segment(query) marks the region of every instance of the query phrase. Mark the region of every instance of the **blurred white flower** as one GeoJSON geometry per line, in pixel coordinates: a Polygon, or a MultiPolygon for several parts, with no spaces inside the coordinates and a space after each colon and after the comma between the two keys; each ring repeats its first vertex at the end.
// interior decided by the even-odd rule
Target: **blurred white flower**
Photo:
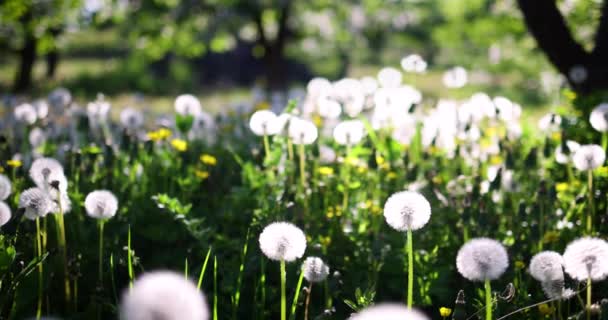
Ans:
{"type": "Polygon", "coordinates": [[[4,225],[10,220],[12,216],[10,207],[4,202],[2,201],[0,201],[0,227],[4,225]]]}
{"type": "Polygon", "coordinates": [[[519,119],[522,113],[521,106],[513,102],[507,98],[502,96],[498,96],[493,99],[494,106],[495,105],[498,117],[502,120],[507,123],[515,121],[519,119]]]}
{"type": "Polygon", "coordinates": [[[34,220],[40,217],[44,217],[53,210],[54,205],[52,200],[49,196],[47,192],[39,188],[31,188],[22,192],[20,195],[18,207],[21,209],[24,209],[24,214],[27,219],[34,220]]]}
{"type": "Polygon", "coordinates": [[[365,127],[362,121],[358,120],[348,120],[339,123],[333,130],[333,136],[335,140],[338,144],[345,145],[355,145],[361,141],[365,134],[365,127]]]}
{"type": "Polygon", "coordinates": [[[576,84],[580,84],[586,81],[588,77],[588,72],[586,68],[582,65],[575,65],[569,70],[568,75],[572,82],[576,84]]]}
{"type": "Polygon", "coordinates": [[[303,263],[302,268],[303,273],[306,280],[312,283],[316,283],[324,281],[327,277],[329,273],[329,268],[324,262],[321,258],[315,257],[307,257],[303,263]]]}
{"type": "Polygon", "coordinates": [[[49,111],[49,107],[46,101],[42,100],[37,100],[32,103],[32,104],[36,110],[38,119],[43,119],[47,117],[49,111]]]}
{"type": "Polygon", "coordinates": [[[259,242],[260,248],[266,257],[272,260],[291,262],[303,256],[306,248],[306,238],[301,229],[291,223],[283,222],[274,222],[265,227],[259,237],[259,242]]]}
{"type": "Polygon", "coordinates": [[[118,208],[118,201],[116,197],[112,192],[105,190],[96,190],[88,194],[85,199],[84,205],[88,215],[93,218],[98,219],[107,219],[111,218],[115,215],[118,208]]]}
{"type": "Polygon", "coordinates": [[[19,105],[15,107],[14,112],[14,116],[17,121],[20,122],[30,125],[34,124],[36,122],[37,118],[37,112],[35,108],[30,104],[26,103],[19,105]]]}
{"type": "Polygon", "coordinates": [[[564,150],[564,149],[561,144],[556,148],[555,152],[555,156],[556,162],[562,164],[566,164],[570,162],[574,153],[576,153],[580,146],[581,145],[576,142],[571,140],[569,140],[565,142],[567,150],[564,150]]]}
{"type": "Polygon", "coordinates": [[[431,215],[431,208],[430,204],[424,196],[417,192],[409,191],[402,191],[393,194],[389,197],[384,206],[384,216],[388,224],[393,228],[399,231],[414,230],[418,230],[428,223],[431,215]]]}
{"type": "Polygon", "coordinates": [[[404,70],[404,71],[412,73],[422,73],[426,71],[427,67],[427,62],[420,56],[416,54],[412,54],[403,58],[401,61],[401,66],[404,70]]]}
{"type": "Polygon", "coordinates": [[[298,145],[303,144],[307,145],[315,142],[318,136],[318,131],[316,126],[310,121],[297,118],[294,117],[289,123],[288,134],[294,144],[298,145]]]}
{"type": "Polygon", "coordinates": [[[460,88],[466,85],[468,81],[468,73],[463,67],[457,66],[450,69],[444,73],[443,78],[443,83],[446,87],[451,88],[460,88]]]}
{"type": "Polygon", "coordinates": [[[29,172],[30,177],[36,186],[47,192],[55,199],[54,195],[57,193],[51,191],[60,191],[64,194],[67,189],[67,180],[64,174],[63,167],[56,159],[50,158],[39,158],[34,161],[31,166],[29,172]]]}
{"type": "Polygon", "coordinates": [[[111,108],[111,104],[107,101],[100,97],[97,101],[87,103],[87,115],[90,122],[94,125],[106,122],[111,108]]]}
{"type": "Polygon", "coordinates": [[[132,108],[126,108],[121,111],[120,116],[120,121],[123,127],[130,130],[136,130],[143,126],[144,122],[144,117],[143,113],[139,110],[132,108]]]}
{"type": "Polygon", "coordinates": [[[608,132],[608,103],[602,103],[593,109],[590,115],[590,119],[589,120],[592,127],[596,130],[600,132],[608,132]]]}
{"type": "Polygon", "coordinates": [[[49,96],[48,97],[49,104],[55,109],[60,109],[65,108],[69,105],[72,100],[72,97],[70,91],[65,88],[59,87],[50,92],[49,96]]]}
{"type": "Polygon", "coordinates": [[[334,163],[336,161],[337,157],[336,153],[333,148],[330,147],[325,145],[321,145],[319,148],[319,159],[321,163],[326,164],[334,163]]]}
{"type": "Polygon", "coordinates": [[[281,129],[277,120],[276,114],[271,111],[267,110],[259,110],[254,113],[251,117],[249,123],[250,128],[255,135],[262,136],[267,135],[269,136],[278,134],[281,129]]]}
{"type": "Polygon", "coordinates": [[[606,159],[605,153],[602,147],[598,145],[581,145],[576,152],[573,154],[572,159],[574,165],[577,169],[582,171],[593,170],[603,165],[606,159]]]}
{"type": "Polygon", "coordinates": [[[390,67],[385,67],[379,71],[377,76],[380,87],[387,88],[393,88],[397,87],[401,84],[402,80],[402,73],[398,70],[394,68],[390,67]]]}
{"type": "Polygon", "coordinates": [[[499,242],[495,240],[487,238],[476,238],[469,241],[462,246],[457,254],[456,265],[459,273],[468,280],[475,281],[496,280],[505,272],[509,265],[507,252],[504,246],[499,242]]]}
{"type": "Polygon", "coordinates": [[[310,80],[308,83],[306,88],[308,97],[315,99],[321,96],[329,93],[332,89],[332,85],[330,81],[325,78],[316,77],[310,80]]]}
{"type": "Polygon", "coordinates": [[[340,104],[336,101],[327,96],[320,96],[317,101],[317,110],[320,116],[327,119],[338,119],[342,111],[340,104]]]}
{"type": "Polygon", "coordinates": [[[195,116],[202,112],[202,107],[200,102],[198,98],[193,95],[189,94],[182,94],[175,99],[174,106],[176,112],[181,115],[184,116],[188,115],[195,116]]]}
{"type": "Polygon", "coordinates": [[[573,279],[580,281],[585,281],[589,278],[593,281],[600,281],[608,277],[608,242],[598,238],[588,237],[584,237],[575,240],[568,244],[563,255],[565,272],[570,275],[573,279]]]}
{"type": "Polygon", "coordinates": [[[539,129],[549,132],[554,132],[559,130],[562,120],[561,116],[558,115],[553,113],[548,113],[539,119],[538,124],[539,129]]]}
{"type": "Polygon", "coordinates": [[[120,320],[149,320],[153,319],[172,320],[209,320],[209,313],[205,297],[197,288],[193,283],[186,279],[183,275],[168,271],[156,271],[144,274],[135,281],[132,288],[126,289],[123,294],[122,300],[120,306],[120,320]]]}
{"type": "Polygon", "coordinates": [[[568,298],[571,290],[565,289],[564,284],[563,259],[559,253],[551,251],[544,251],[537,254],[531,259],[530,266],[530,273],[536,280],[540,281],[546,296],[551,299],[558,298],[568,298]]]}
{"type": "Polygon", "coordinates": [[[376,305],[370,306],[351,316],[348,320],[429,320],[426,316],[420,312],[414,309],[409,309],[404,305],[393,303],[382,303],[376,305]]]}
{"type": "Polygon", "coordinates": [[[391,137],[402,145],[409,145],[412,139],[416,133],[416,121],[412,117],[408,116],[403,116],[400,120],[395,126],[392,133],[391,137]]]}
{"type": "Polygon", "coordinates": [[[37,127],[30,131],[28,138],[30,144],[34,149],[40,146],[45,143],[47,139],[47,135],[46,134],[41,128],[37,127]]]}
{"type": "Polygon", "coordinates": [[[5,200],[9,197],[12,192],[12,184],[10,180],[5,175],[1,174],[0,175],[0,201],[4,201],[5,200]]]}

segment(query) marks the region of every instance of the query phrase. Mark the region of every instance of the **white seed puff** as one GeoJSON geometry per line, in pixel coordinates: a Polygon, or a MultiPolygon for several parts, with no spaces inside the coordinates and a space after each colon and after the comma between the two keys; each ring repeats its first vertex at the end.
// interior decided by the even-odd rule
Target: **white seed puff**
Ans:
{"type": "Polygon", "coordinates": [[[384,206],[384,216],[388,224],[395,229],[399,231],[405,231],[409,229],[414,230],[418,230],[428,223],[431,215],[431,208],[430,204],[424,196],[419,193],[411,191],[402,191],[394,194],[389,197],[384,206]]]}
{"type": "Polygon", "coordinates": [[[563,255],[565,272],[574,279],[580,281],[585,281],[589,278],[594,281],[600,281],[608,277],[608,242],[599,238],[585,237],[573,241],[567,246],[563,255]]]}
{"type": "Polygon", "coordinates": [[[100,219],[107,219],[111,218],[115,215],[118,208],[118,201],[112,192],[105,190],[97,190],[88,194],[85,200],[85,208],[89,216],[93,218],[100,219]]]}
{"type": "Polygon", "coordinates": [[[262,251],[269,259],[277,261],[282,261],[290,262],[302,257],[306,248],[306,238],[302,230],[290,223],[284,222],[274,222],[265,227],[259,237],[259,244],[262,251]]]}
{"type": "Polygon", "coordinates": [[[2,201],[0,201],[0,227],[6,224],[11,219],[12,215],[10,207],[4,202],[2,201]]]}
{"type": "Polygon", "coordinates": [[[572,157],[573,164],[578,170],[582,171],[593,170],[599,167],[605,163],[606,157],[605,153],[602,147],[598,145],[582,145],[576,151],[572,157]]]}
{"type": "Polygon", "coordinates": [[[6,200],[10,195],[12,192],[12,186],[11,182],[5,175],[1,174],[0,175],[0,201],[6,200]]]}
{"type": "Polygon", "coordinates": [[[366,308],[351,316],[348,320],[429,320],[425,315],[418,311],[413,309],[409,309],[404,305],[393,303],[383,303],[366,308]]]}
{"type": "Polygon", "coordinates": [[[304,262],[302,267],[304,275],[304,278],[308,281],[312,283],[316,283],[324,281],[327,277],[329,273],[329,268],[324,262],[321,258],[315,257],[307,257],[304,262]]]}
{"type": "Polygon", "coordinates": [[[495,240],[487,238],[475,238],[464,244],[460,249],[457,255],[456,263],[458,271],[465,278],[472,281],[478,281],[493,280],[497,279],[505,272],[508,267],[508,255],[504,246],[499,242],[495,240]]]}
{"type": "Polygon", "coordinates": [[[24,213],[25,217],[31,220],[35,220],[37,218],[45,216],[53,210],[54,206],[53,200],[49,197],[48,193],[43,190],[39,188],[31,188],[24,191],[20,194],[19,204],[19,208],[25,210],[24,213]]]}

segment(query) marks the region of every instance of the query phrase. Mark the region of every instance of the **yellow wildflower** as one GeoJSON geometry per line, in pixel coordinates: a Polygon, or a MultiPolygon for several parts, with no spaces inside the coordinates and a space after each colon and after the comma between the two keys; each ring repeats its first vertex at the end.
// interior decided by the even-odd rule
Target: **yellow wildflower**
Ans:
{"type": "Polygon", "coordinates": [[[147,137],[151,140],[154,141],[159,141],[164,140],[170,137],[172,132],[168,129],[164,128],[160,128],[159,130],[153,131],[147,133],[147,137]]]}
{"type": "Polygon", "coordinates": [[[560,140],[561,138],[561,132],[557,131],[552,133],[552,138],[555,140],[560,140]]]}
{"type": "Polygon", "coordinates": [[[453,309],[445,307],[441,307],[439,310],[440,314],[441,317],[445,318],[451,315],[453,309]]]}
{"type": "Polygon", "coordinates": [[[213,156],[208,154],[202,154],[200,157],[200,161],[205,164],[207,165],[214,166],[217,164],[217,160],[216,157],[213,156]]]}
{"type": "Polygon", "coordinates": [[[525,267],[525,263],[523,261],[517,260],[519,261],[515,261],[515,268],[518,269],[524,269],[525,267]]]}
{"type": "Polygon", "coordinates": [[[556,186],[556,191],[558,192],[562,192],[568,190],[569,184],[567,182],[563,182],[561,183],[557,183],[556,186]]]}
{"type": "Polygon", "coordinates": [[[496,155],[495,155],[490,158],[490,163],[493,165],[498,165],[502,164],[502,158],[500,156],[496,155]]]}
{"type": "Polygon", "coordinates": [[[172,139],[171,142],[172,147],[178,151],[179,152],[183,152],[187,150],[188,146],[187,142],[185,140],[179,139],[172,139]]]}
{"type": "Polygon", "coordinates": [[[386,177],[387,179],[392,180],[397,178],[397,173],[391,171],[391,172],[388,173],[386,177]]]}
{"type": "Polygon", "coordinates": [[[322,166],[318,168],[318,172],[322,175],[327,176],[333,175],[334,173],[334,169],[331,167],[326,166],[322,166]]]}
{"type": "Polygon", "coordinates": [[[376,156],[376,162],[378,166],[380,166],[385,163],[385,159],[381,156],[380,155],[376,156]]]}
{"type": "Polygon", "coordinates": [[[195,170],[195,175],[199,178],[203,180],[207,179],[209,176],[209,172],[200,170],[195,170]]]}
{"type": "Polygon", "coordinates": [[[12,167],[17,168],[22,166],[22,161],[14,159],[7,161],[7,165],[12,167]]]}
{"type": "Polygon", "coordinates": [[[358,158],[357,157],[349,156],[345,158],[345,162],[346,164],[355,166],[359,164],[360,162],[358,158]]]}
{"type": "Polygon", "coordinates": [[[317,114],[318,115],[314,115],[312,118],[313,123],[318,127],[320,127],[322,125],[323,119],[317,114]]]}

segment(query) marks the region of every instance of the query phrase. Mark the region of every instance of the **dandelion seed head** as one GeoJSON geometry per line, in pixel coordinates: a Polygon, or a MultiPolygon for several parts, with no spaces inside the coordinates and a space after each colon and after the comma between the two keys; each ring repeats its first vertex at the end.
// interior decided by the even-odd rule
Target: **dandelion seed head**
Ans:
{"type": "Polygon", "coordinates": [[[583,145],[579,147],[577,151],[573,154],[572,159],[574,165],[578,170],[582,171],[593,170],[599,167],[605,163],[606,157],[605,153],[602,147],[598,145],[592,144],[594,145],[583,145]]]}
{"type": "Polygon", "coordinates": [[[31,188],[24,191],[20,194],[19,203],[18,207],[25,210],[24,214],[27,219],[34,220],[40,217],[45,217],[48,213],[52,212],[54,206],[53,201],[49,196],[47,192],[42,189],[38,188],[31,188]]]}
{"type": "Polygon", "coordinates": [[[252,114],[249,123],[250,128],[256,136],[260,136],[269,135],[267,136],[275,135],[279,133],[281,129],[280,124],[277,117],[275,113],[269,110],[259,110],[252,114]]]}
{"type": "Polygon", "coordinates": [[[608,277],[608,242],[598,238],[588,237],[584,237],[573,241],[567,246],[563,255],[565,272],[574,279],[580,281],[585,281],[589,278],[594,281],[600,281],[608,277]]]}
{"type": "Polygon", "coordinates": [[[318,134],[318,130],[316,126],[310,121],[302,119],[294,118],[290,121],[288,130],[288,134],[294,144],[298,145],[302,144],[307,145],[311,144],[317,140],[318,134]]]}
{"type": "Polygon", "coordinates": [[[36,127],[29,132],[28,138],[30,145],[34,148],[36,148],[44,144],[47,139],[47,136],[45,132],[40,128],[36,127]]]}
{"type": "Polygon", "coordinates": [[[152,319],[173,320],[205,320],[209,319],[209,313],[206,301],[204,296],[193,283],[183,277],[185,276],[169,271],[156,271],[145,274],[135,281],[133,287],[124,291],[120,307],[120,320],[148,320],[152,319]]]}
{"type": "Polygon", "coordinates": [[[565,282],[562,276],[562,279],[541,282],[541,287],[547,298],[552,299],[569,299],[573,294],[573,290],[565,288],[565,282]]]}
{"type": "Polygon", "coordinates": [[[60,192],[64,193],[67,189],[67,180],[64,174],[63,167],[56,159],[50,158],[39,158],[34,161],[31,166],[29,172],[30,177],[38,187],[48,192],[54,196],[56,193],[51,192],[54,184],[58,184],[60,192]]]}
{"type": "Polygon", "coordinates": [[[282,261],[290,262],[302,257],[306,248],[306,239],[303,231],[293,224],[285,222],[274,222],[265,227],[259,237],[259,244],[262,251],[269,259],[277,261],[282,261]]]}
{"type": "Polygon", "coordinates": [[[315,257],[307,257],[303,263],[302,267],[304,275],[304,278],[308,281],[312,283],[316,283],[321,282],[325,280],[329,274],[329,268],[324,262],[321,258],[315,257]]]}
{"type": "Polygon", "coordinates": [[[93,218],[98,219],[107,219],[111,218],[115,215],[118,208],[118,201],[116,197],[112,192],[105,190],[97,190],[88,194],[85,200],[84,204],[88,215],[93,218]]]}
{"type": "Polygon", "coordinates": [[[0,175],[0,201],[4,201],[5,200],[9,197],[12,192],[12,185],[10,180],[5,175],[1,174],[0,175]]]}
{"type": "Polygon", "coordinates": [[[337,119],[341,115],[342,109],[340,104],[336,101],[326,96],[320,96],[317,101],[317,110],[320,116],[327,119],[337,119]]]}
{"type": "Polygon", "coordinates": [[[469,241],[462,246],[457,254],[456,265],[459,273],[465,278],[472,281],[478,281],[493,280],[497,279],[505,272],[509,265],[507,252],[504,246],[499,242],[495,240],[487,238],[476,238],[469,241]]]}
{"type": "Polygon", "coordinates": [[[529,270],[532,277],[541,282],[545,282],[559,280],[563,280],[563,260],[562,256],[558,253],[553,251],[544,251],[537,254],[531,259],[530,264],[529,270]]]}
{"type": "Polygon", "coordinates": [[[31,104],[25,103],[15,107],[14,112],[15,119],[20,122],[30,125],[34,124],[36,122],[37,118],[37,111],[31,104]]]}
{"type": "Polygon", "coordinates": [[[200,102],[198,98],[193,95],[189,94],[182,94],[176,98],[174,103],[174,107],[177,113],[183,116],[192,115],[190,116],[195,116],[202,112],[202,107],[200,102]]]}
{"type": "Polygon", "coordinates": [[[600,132],[608,132],[608,103],[602,103],[594,108],[590,115],[590,119],[589,120],[592,127],[596,130],[600,132]]]}
{"type": "Polygon", "coordinates": [[[399,231],[414,230],[418,230],[428,223],[431,215],[431,208],[430,204],[424,196],[417,192],[411,191],[402,191],[394,194],[389,197],[384,206],[384,216],[388,224],[393,228],[399,231]]]}
{"type": "Polygon", "coordinates": [[[32,103],[32,104],[36,110],[38,119],[43,119],[47,117],[48,115],[49,107],[46,101],[42,100],[37,100],[32,103]]]}
{"type": "Polygon", "coordinates": [[[429,320],[425,315],[418,311],[413,309],[409,309],[403,305],[395,303],[382,303],[364,309],[356,314],[352,315],[348,320],[429,320]]]}
{"type": "Polygon", "coordinates": [[[121,111],[120,116],[120,121],[123,127],[129,129],[134,130],[139,128],[143,126],[144,122],[144,117],[143,113],[139,110],[132,108],[126,108],[121,111]]]}
{"type": "Polygon", "coordinates": [[[401,66],[404,70],[404,71],[412,73],[422,73],[426,71],[427,67],[427,63],[420,55],[416,54],[411,54],[411,55],[404,57],[401,61],[401,66]]]}
{"type": "Polygon", "coordinates": [[[327,79],[318,77],[316,78],[311,79],[307,85],[307,95],[310,97],[315,98],[325,94],[331,91],[332,89],[332,85],[330,81],[327,79]]]}
{"type": "Polygon", "coordinates": [[[398,70],[394,68],[390,67],[385,67],[379,71],[377,76],[379,85],[384,88],[396,88],[401,84],[402,80],[402,73],[398,70]]]}
{"type": "Polygon", "coordinates": [[[72,97],[70,91],[65,88],[61,87],[59,87],[50,92],[49,97],[48,95],[48,100],[51,106],[56,109],[59,109],[67,107],[70,103],[72,99],[72,97]]]}
{"type": "Polygon", "coordinates": [[[12,216],[10,207],[4,202],[2,201],[0,201],[0,227],[4,225],[10,220],[12,216]]]}
{"type": "Polygon", "coordinates": [[[468,74],[465,68],[457,66],[445,72],[442,79],[445,86],[449,88],[460,88],[466,85],[468,81],[468,74]]]}
{"type": "Polygon", "coordinates": [[[359,120],[348,120],[339,123],[333,130],[333,136],[337,143],[343,145],[353,145],[359,143],[362,139],[365,133],[365,128],[363,122],[359,120]]]}
{"type": "Polygon", "coordinates": [[[556,162],[562,164],[566,164],[570,162],[574,153],[580,148],[580,144],[574,141],[570,140],[566,141],[566,146],[568,150],[564,150],[564,149],[561,144],[556,148],[555,153],[555,158],[556,162]]]}
{"type": "Polygon", "coordinates": [[[103,96],[98,96],[98,100],[87,103],[87,115],[91,124],[95,125],[106,122],[111,108],[111,104],[103,99],[103,96]]]}
{"type": "Polygon", "coordinates": [[[543,130],[544,131],[554,132],[560,129],[560,127],[562,120],[561,116],[557,114],[553,113],[548,113],[539,119],[538,124],[539,129],[543,130]]]}

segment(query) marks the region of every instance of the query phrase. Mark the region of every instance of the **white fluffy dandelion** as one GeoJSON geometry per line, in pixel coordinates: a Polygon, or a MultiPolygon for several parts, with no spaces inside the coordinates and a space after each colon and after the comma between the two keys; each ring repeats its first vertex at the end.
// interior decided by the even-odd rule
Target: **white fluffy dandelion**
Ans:
{"type": "Polygon", "coordinates": [[[1,174],[0,175],[0,201],[3,201],[7,199],[10,195],[12,191],[12,185],[10,180],[5,175],[1,174]]]}
{"type": "Polygon", "coordinates": [[[359,143],[365,135],[365,127],[362,121],[358,120],[348,120],[339,123],[333,130],[333,136],[335,140],[338,144],[345,145],[353,145],[359,143]]]}
{"type": "Polygon", "coordinates": [[[561,145],[556,148],[555,153],[555,158],[556,162],[562,164],[566,164],[570,162],[574,153],[580,148],[580,144],[574,141],[569,140],[567,141],[566,142],[566,146],[567,150],[564,150],[561,145]]]}
{"type": "Polygon", "coordinates": [[[4,202],[2,201],[0,201],[0,227],[4,225],[10,220],[12,216],[10,207],[4,202]]]}
{"type": "Polygon", "coordinates": [[[183,275],[168,271],[156,271],[145,274],[136,280],[132,288],[124,291],[120,307],[120,319],[125,320],[147,320],[152,319],[175,320],[205,320],[209,319],[209,313],[206,301],[204,296],[193,283],[185,279],[183,275]]]}
{"type": "Polygon", "coordinates": [[[252,114],[249,123],[250,128],[255,135],[260,136],[270,136],[275,135],[279,133],[281,129],[280,124],[276,115],[274,112],[267,110],[259,110],[252,114]]]}
{"type": "Polygon", "coordinates": [[[188,115],[195,116],[199,114],[202,110],[201,104],[198,98],[193,95],[189,94],[182,94],[175,99],[174,106],[177,113],[184,116],[188,115]]]}
{"type": "Polygon", "coordinates": [[[25,217],[31,220],[35,220],[37,218],[46,216],[48,213],[52,212],[54,205],[52,200],[49,196],[47,192],[39,188],[31,188],[24,191],[20,194],[19,203],[18,207],[21,209],[24,209],[24,213],[25,217]]]}
{"type": "Polygon", "coordinates": [[[50,92],[48,96],[48,100],[50,104],[53,108],[58,109],[64,108],[68,106],[72,100],[72,97],[70,92],[67,88],[59,87],[50,92]]]}
{"type": "Polygon", "coordinates": [[[466,85],[468,81],[468,75],[467,71],[463,67],[457,66],[445,72],[443,76],[443,82],[446,87],[451,88],[460,88],[466,85]]]}
{"type": "Polygon", "coordinates": [[[50,158],[39,158],[32,163],[29,172],[30,177],[38,187],[48,192],[54,196],[56,193],[50,191],[57,190],[64,194],[67,189],[67,180],[64,174],[63,167],[56,159],[50,158]]]}
{"type": "Polygon", "coordinates": [[[593,170],[599,167],[605,163],[606,157],[605,153],[602,147],[598,145],[583,145],[576,151],[572,157],[572,161],[577,169],[582,171],[593,170]]]}
{"type": "Polygon", "coordinates": [[[379,85],[384,88],[396,88],[401,84],[402,80],[402,73],[398,70],[391,67],[387,67],[380,70],[377,76],[379,85]]]}
{"type": "Polygon", "coordinates": [[[259,237],[259,244],[262,251],[270,260],[281,261],[291,262],[303,256],[306,248],[306,239],[303,231],[293,224],[286,222],[274,222],[265,227],[259,237]]]}
{"type": "Polygon", "coordinates": [[[288,134],[294,144],[298,145],[302,144],[307,145],[311,144],[317,140],[318,134],[318,130],[316,126],[311,121],[295,118],[294,118],[289,122],[288,134]]]}
{"type": "Polygon", "coordinates": [[[559,253],[551,251],[544,251],[535,255],[531,260],[529,270],[532,277],[541,282],[541,285],[546,296],[551,299],[562,298],[568,298],[573,290],[565,289],[564,284],[563,258],[559,253]]]}
{"type": "Polygon", "coordinates": [[[144,123],[144,117],[143,113],[139,110],[132,108],[126,108],[121,111],[120,116],[120,121],[123,127],[131,130],[135,130],[140,128],[144,123]]]}
{"type": "Polygon", "coordinates": [[[329,273],[329,268],[324,262],[321,258],[315,257],[307,257],[303,263],[302,268],[304,274],[304,278],[308,281],[312,283],[316,283],[324,281],[327,277],[329,273]]]}
{"type": "Polygon", "coordinates": [[[509,265],[507,252],[504,246],[499,242],[495,240],[487,238],[476,238],[469,241],[462,246],[457,254],[456,265],[459,273],[468,280],[475,281],[480,281],[493,280],[497,279],[505,272],[509,265]]]}
{"type": "Polygon", "coordinates": [[[416,54],[412,54],[403,58],[401,61],[401,66],[406,72],[415,73],[422,73],[426,71],[427,67],[427,63],[420,55],[416,54]]]}
{"type": "Polygon", "coordinates": [[[425,315],[418,311],[413,309],[409,309],[403,305],[395,303],[383,303],[366,308],[350,317],[349,320],[429,320],[425,315]]]}
{"type": "Polygon", "coordinates": [[[539,119],[538,124],[539,129],[544,130],[542,131],[554,132],[559,130],[562,120],[561,116],[557,114],[553,113],[548,113],[539,119]]]}
{"type": "Polygon", "coordinates": [[[602,103],[593,109],[590,115],[590,119],[589,120],[592,127],[596,130],[600,132],[608,132],[608,103],[602,103]]]}
{"type": "Polygon", "coordinates": [[[431,208],[430,204],[424,196],[419,193],[410,191],[402,191],[394,194],[389,197],[384,206],[384,216],[388,224],[395,229],[399,231],[405,231],[409,229],[414,230],[418,230],[428,223],[431,215],[431,208]]]}
{"type": "Polygon", "coordinates": [[[105,190],[97,190],[88,194],[85,200],[84,204],[88,215],[93,218],[98,219],[107,219],[111,218],[115,215],[118,208],[118,200],[112,192],[105,190]]]}
{"type": "Polygon", "coordinates": [[[35,123],[37,119],[37,111],[32,105],[28,103],[24,103],[15,107],[14,112],[14,116],[17,121],[23,123],[31,125],[35,123]]]}
{"type": "Polygon", "coordinates": [[[568,274],[574,279],[580,281],[585,281],[588,279],[595,281],[600,281],[608,277],[608,242],[599,238],[585,237],[573,241],[567,246],[563,255],[565,271],[568,274]]]}

